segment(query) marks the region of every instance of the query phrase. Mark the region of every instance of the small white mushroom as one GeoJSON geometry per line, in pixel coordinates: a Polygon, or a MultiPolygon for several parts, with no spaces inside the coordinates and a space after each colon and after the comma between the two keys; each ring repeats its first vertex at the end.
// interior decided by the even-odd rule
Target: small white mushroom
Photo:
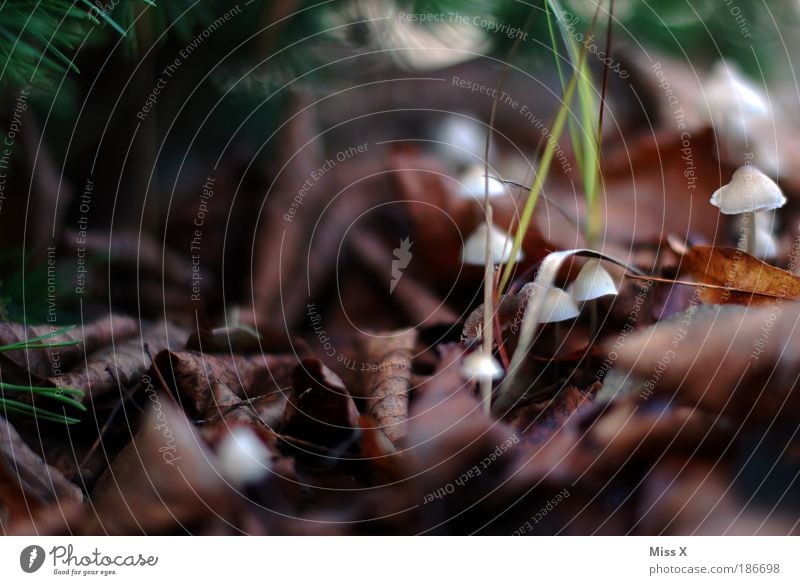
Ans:
{"type": "Polygon", "coordinates": [[[557,287],[551,287],[546,293],[539,313],[538,320],[541,323],[556,323],[575,318],[579,315],[579,309],[569,294],[563,290],[557,287]]]}
{"type": "Polygon", "coordinates": [[[246,426],[237,426],[227,433],[218,446],[217,451],[220,473],[233,484],[239,486],[259,481],[267,475],[270,469],[270,452],[255,432],[246,426]]]}
{"type": "Polygon", "coordinates": [[[729,183],[721,187],[713,193],[710,203],[719,208],[721,213],[730,215],[747,214],[744,219],[744,232],[747,238],[745,251],[752,255],[755,251],[756,230],[755,225],[755,212],[773,210],[781,207],[786,203],[786,199],[778,185],[758,169],[751,165],[745,165],[735,171],[729,183]]]}
{"type": "Polygon", "coordinates": [[[442,157],[459,166],[475,165],[484,160],[487,128],[467,115],[450,114],[439,124],[436,140],[438,141],[437,148],[442,157]]]}
{"type": "Polygon", "coordinates": [[[594,341],[597,324],[597,304],[592,301],[605,296],[614,296],[618,294],[618,289],[612,277],[598,259],[591,259],[586,262],[568,290],[575,301],[589,303],[590,317],[590,339],[594,341]]]}
{"type": "Polygon", "coordinates": [[[493,356],[485,354],[481,349],[466,356],[463,361],[461,371],[463,376],[469,380],[474,379],[483,380],[487,379],[491,381],[496,380],[502,377],[504,372],[501,366],[493,356]]]}
{"type": "MultiPolygon", "coordinates": [[[[467,264],[483,266],[485,264],[487,231],[488,228],[491,238],[491,253],[492,263],[496,265],[507,262],[510,258],[513,245],[513,237],[493,224],[489,229],[485,223],[481,223],[465,242],[462,252],[462,261],[467,264]]],[[[524,258],[524,254],[519,250],[514,261],[519,262],[524,258]]]]}
{"type": "MultiPolygon", "coordinates": [[[[457,194],[464,199],[475,199],[481,202],[484,201],[487,184],[487,179],[484,165],[471,165],[464,174],[459,178],[459,182],[457,194]]],[[[490,198],[502,197],[511,194],[505,183],[489,175],[488,180],[488,194],[490,198]]]]}
{"type": "Polygon", "coordinates": [[[397,66],[407,71],[439,71],[466,61],[491,50],[491,43],[482,30],[464,19],[451,21],[447,18],[442,19],[433,27],[416,19],[404,19],[403,8],[394,0],[361,0],[357,2],[341,3],[341,10],[331,14],[331,30],[336,30],[358,21],[365,29],[363,53],[368,61],[383,67],[387,58],[397,66]]]}
{"type": "Polygon", "coordinates": [[[755,158],[753,162],[775,175],[778,163],[774,146],[770,150],[769,145],[775,143],[774,130],[774,113],[767,95],[763,88],[746,77],[735,65],[722,61],[714,66],[704,86],[704,98],[708,104],[699,104],[699,111],[707,111],[706,119],[712,124],[720,139],[723,154],[728,163],[741,164],[746,153],[751,152],[755,158]]]}
{"type": "MultiPolygon", "coordinates": [[[[557,287],[551,287],[546,291],[538,316],[538,323],[555,323],[555,338],[556,354],[561,346],[562,341],[561,328],[561,322],[576,318],[579,314],[579,308],[567,292],[557,287]]],[[[556,376],[559,371],[558,363],[556,363],[556,376]]]]}
{"type": "Polygon", "coordinates": [[[618,295],[618,289],[612,277],[599,260],[591,259],[585,263],[571,286],[571,294],[573,299],[577,302],[582,302],[591,301],[604,296],[614,295],[618,295]]]}

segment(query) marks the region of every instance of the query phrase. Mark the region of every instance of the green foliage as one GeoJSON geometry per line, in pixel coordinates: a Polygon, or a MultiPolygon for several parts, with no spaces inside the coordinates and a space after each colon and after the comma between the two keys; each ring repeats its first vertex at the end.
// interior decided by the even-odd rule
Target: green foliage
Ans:
{"type": "Polygon", "coordinates": [[[74,293],[74,289],[70,284],[75,272],[65,264],[59,263],[53,274],[48,274],[46,262],[22,261],[24,251],[20,248],[14,248],[0,255],[0,274],[4,275],[0,287],[0,302],[2,306],[3,318],[15,322],[45,322],[48,317],[49,301],[48,288],[53,285],[59,306],[59,317],[67,321],[81,317],[77,310],[71,310],[67,307],[77,307],[78,296],[74,293]]]}
{"type": "Polygon", "coordinates": [[[74,2],[59,0],[36,2],[32,0],[12,0],[3,3],[0,12],[0,81],[4,86],[8,82],[18,85],[42,85],[55,74],[68,68],[77,70],[68,54],[72,53],[86,37],[92,26],[99,22],[85,9],[77,7],[74,2]]]}
{"type": "Polygon", "coordinates": [[[108,0],[104,2],[56,0],[6,0],[0,6],[0,87],[10,85],[30,85],[52,89],[52,81],[67,70],[77,71],[73,56],[82,44],[92,45],[105,40],[107,30],[124,37],[132,49],[137,47],[139,30],[145,30],[151,38],[163,38],[166,31],[173,31],[179,35],[188,36],[196,24],[210,14],[208,8],[195,0],[170,0],[158,5],[152,0],[108,0]],[[140,16],[147,22],[141,28],[133,25],[140,16]]]}
{"type": "MultiPolygon", "coordinates": [[[[63,388],[30,386],[13,384],[0,381],[0,412],[6,416],[9,412],[33,416],[42,421],[57,422],[67,424],[74,424],[81,421],[65,414],[42,408],[36,405],[36,399],[44,399],[62,404],[84,412],[87,410],[81,401],[85,393],[81,389],[67,387],[63,388]],[[33,403],[22,402],[8,396],[16,396],[29,394],[33,398],[33,403]]],[[[70,330],[73,326],[58,328],[49,333],[16,343],[0,346],[0,352],[16,350],[31,350],[64,347],[79,344],[77,340],[73,341],[57,342],[49,341],[70,330]]]]}

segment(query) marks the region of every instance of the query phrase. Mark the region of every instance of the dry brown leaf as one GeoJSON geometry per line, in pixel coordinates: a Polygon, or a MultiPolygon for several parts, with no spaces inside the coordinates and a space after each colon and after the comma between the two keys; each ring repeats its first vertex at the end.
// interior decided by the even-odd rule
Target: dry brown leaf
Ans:
{"type": "Polygon", "coordinates": [[[97,483],[91,497],[93,514],[87,518],[81,530],[82,534],[139,534],[168,533],[188,530],[192,523],[209,515],[210,511],[222,516],[230,506],[232,491],[217,470],[216,458],[205,446],[181,410],[173,405],[170,396],[160,396],[158,401],[152,401],[141,429],[97,483]]]}
{"type": "MultiPolygon", "coordinates": [[[[458,316],[447,306],[445,302],[422,282],[417,280],[410,274],[403,274],[399,280],[394,281],[395,287],[391,294],[391,298],[397,309],[405,314],[411,324],[417,325],[424,324],[430,326],[441,324],[451,325],[458,321],[458,316]]],[[[392,266],[393,255],[375,234],[362,230],[354,229],[348,240],[351,249],[365,269],[371,272],[376,278],[386,278],[386,268],[392,266]]]]}
{"type": "Polygon", "coordinates": [[[9,524],[6,531],[6,535],[35,537],[48,536],[71,536],[76,533],[86,512],[86,506],[80,501],[59,501],[42,507],[36,511],[32,510],[30,514],[19,518],[9,524]]]}
{"type": "MultiPolygon", "coordinates": [[[[115,230],[112,238],[110,232],[90,232],[80,239],[88,257],[102,258],[107,260],[99,264],[113,268],[135,270],[143,281],[151,277],[163,285],[187,286],[190,282],[193,274],[191,260],[170,248],[164,246],[161,239],[139,230],[115,230]]],[[[87,287],[93,290],[104,291],[107,284],[101,273],[94,274],[87,287]]],[[[74,247],[79,240],[77,232],[67,231],[65,235],[66,245],[74,247]]]]}
{"type": "MultiPolygon", "coordinates": [[[[495,309],[496,314],[495,319],[499,322],[501,333],[507,330],[516,322],[518,326],[520,322],[529,298],[528,291],[502,295],[495,309]]],[[[471,343],[481,339],[483,334],[484,308],[483,303],[472,311],[465,321],[462,333],[462,339],[467,343],[471,343]]]]}
{"type": "Polygon", "coordinates": [[[655,394],[676,398],[684,405],[739,418],[745,418],[751,423],[780,416],[797,420],[800,399],[796,383],[797,372],[800,368],[800,331],[797,326],[800,316],[800,307],[794,303],[776,303],[770,306],[745,307],[737,305],[714,306],[697,305],[654,326],[631,334],[622,348],[607,347],[607,351],[617,351],[618,357],[615,367],[618,371],[627,372],[642,380],[638,393],[645,401],[655,394]]]}
{"type": "Polygon", "coordinates": [[[635,533],[649,535],[693,535],[784,536],[798,533],[795,518],[781,516],[749,507],[744,499],[738,496],[735,489],[731,489],[732,475],[730,468],[712,460],[672,456],[664,459],[648,474],[641,496],[639,515],[635,533]]]}
{"type": "Polygon", "coordinates": [[[122,389],[136,382],[151,367],[151,359],[161,351],[170,347],[184,347],[188,334],[175,326],[169,328],[169,333],[165,332],[163,327],[155,327],[134,338],[117,345],[112,345],[92,354],[84,367],[76,369],[61,376],[51,377],[48,382],[57,387],[70,387],[82,389],[86,392],[83,402],[89,402],[111,393],[118,387],[122,389]]]}
{"type": "Polygon", "coordinates": [[[639,396],[629,395],[605,405],[599,406],[601,414],[589,427],[584,438],[598,453],[594,464],[609,471],[618,469],[625,465],[635,464],[649,467],[653,461],[669,453],[680,452],[698,456],[706,454],[719,455],[727,444],[730,434],[715,416],[692,408],[672,405],[660,400],[643,401],[639,396]]]}
{"type": "Polygon", "coordinates": [[[175,352],[166,350],[159,353],[154,360],[161,375],[180,399],[181,403],[192,415],[207,418],[230,407],[242,404],[242,399],[255,398],[267,393],[279,395],[281,389],[287,390],[298,359],[292,355],[245,355],[210,354],[193,351],[175,352]]]}
{"type": "Polygon", "coordinates": [[[293,388],[289,395],[286,407],[282,432],[283,438],[291,444],[317,452],[316,445],[326,449],[338,449],[354,437],[355,431],[358,427],[358,413],[352,398],[344,384],[338,376],[315,358],[306,358],[297,367],[293,375],[293,388]]]}
{"type": "Polygon", "coordinates": [[[774,267],[740,250],[725,247],[693,246],[681,261],[681,271],[689,274],[699,283],[715,285],[723,288],[702,288],[699,295],[703,301],[710,304],[752,304],[773,302],[777,299],[800,300],[800,278],[788,271],[774,267]]]}
{"type": "MultiPolygon", "coordinates": [[[[461,260],[462,243],[484,219],[482,210],[476,201],[456,196],[457,181],[449,178],[450,173],[434,160],[409,149],[392,153],[389,163],[398,199],[406,202],[405,209],[414,225],[414,259],[426,268],[426,281],[443,290],[449,290],[458,278],[477,281],[483,276],[483,269],[472,266],[463,266],[461,260]]],[[[525,234],[522,245],[525,258],[519,268],[530,266],[558,247],[547,238],[552,237],[560,242],[575,244],[577,236],[572,235],[573,229],[560,214],[545,202],[536,207],[534,219],[525,234]]],[[[494,224],[507,231],[518,223],[521,205],[513,198],[507,197],[493,202],[494,224]]],[[[569,195],[574,199],[571,189],[569,195]]]]}
{"type": "Polygon", "coordinates": [[[229,326],[219,327],[208,330],[202,330],[193,332],[187,341],[187,349],[205,352],[221,352],[254,353],[260,351],[260,340],[257,332],[248,326],[240,325],[231,325],[229,326]]]}
{"type": "Polygon", "coordinates": [[[361,431],[361,457],[366,459],[375,480],[379,482],[386,482],[391,483],[407,477],[408,457],[403,451],[398,451],[386,435],[377,421],[368,415],[363,415],[358,418],[361,431]]]}
{"type": "MultiPolygon", "coordinates": [[[[440,348],[442,356],[438,369],[418,391],[418,397],[411,403],[408,444],[419,467],[419,472],[425,474],[425,482],[443,485],[474,465],[499,446],[511,440],[515,445],[519,440],[514,430],[509,426],[486,415],[474,389],[474,382],[466,380],[461,372],[462,349],[456,344],[449,344],[440,348]]],[[[498,461],[498,468],[503,467],[504,461],[498,461]]]]}
{"type": "Polygon", "coordinates": [[[582,391],[572,385],[563,389],[549,401],[530,404],[515,410],[511,423],[517,430],[519,434],[529,442],[534,444],[543,443],[566,424],[576,412],[580,408],[591,404],[593,391],[582,391]]]}
{"type": "Polygon", "coordinates": [[[726,234],[728,218],[719,214],[708,202],[710,194],[721,185],[723,176],[729,176],[732,169],[718,163],[714,155],[718,149],[712,131],[695,132],[688,138],[670,128],[653,133],[649,131],[624,142],[604,157],[603,168],[604,201],[600,208],[604,214],[604,239],[619,243],[643,242],[650,243],[660,241],[669,233],[678,234],[682,239],[699,238],[705,242],[720,241],[720,234],[726,234]]]}
{"type": "Polygon", "coordinates": [[[14,427],[0,416],[0,519],[5,518],[23,519],[30,516],[46,504],[73,501],[78,502],[82,501],[82,495],[78,487],[70,482],[56,469],[46,464],[41,457],[26,445],[14,427]]]}
{"type": "Polygon", "coordinates": [[[375,419],[391,442],[396,445],[402,442],[406,437],[412,352],[416,343],[417,335],[414,329],[381,333],[364,338],[361,343],[361,357],[362,361],[364,397],[366,401],[368,414],[375,419]]]}
{"type": "Polygon", "coordinates": [[[319,213],[321,200],[312,188],[302,192],[298,200],[298,192],[325,160],[318,125],[316,107],[307,93],[299,92],[291,95],[288,117],[278,139],[283,155],[277,163],[276,175],[268,190],[268,204],[263,210],[255,237],[252,273],[247,281],[246,290],[253,290],[253,316],[258,330],[277,329],[281,331],[300,316],[294,312],[288,314],[282,310],[281,286],[275,286],[279,281],[294,292],[290,296],[299,296],[290,283],[300,283],[304,274],[305,258],[311,228],[319,213]]]}
{"type": "MultiPolygon", "coordinates": [[[[73,341],[80,341],[80,344],[50,349],[14,350],[0,353],[4,380],[20,379],[20,383],[25,383],[29,372],[35,378],[47,378],[67,369],[86,355],[113,342],[120,342],[135,335],[139,331],[138,323],[133,318],[117,315],[111,316],[70,330],[45,340],[46,343],[73,341]]],[[[29,326],[17,323],[3,322],[0,326],[0,345],[12,344],[48,334],[57,329],[49,325],[29,326]]]]}

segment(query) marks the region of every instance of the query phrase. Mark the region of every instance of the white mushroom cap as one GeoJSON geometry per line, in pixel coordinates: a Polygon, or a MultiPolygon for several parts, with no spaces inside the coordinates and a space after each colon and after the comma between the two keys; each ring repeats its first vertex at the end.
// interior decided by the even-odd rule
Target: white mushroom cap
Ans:
{"type": "Polygon", "coordinates": [[[724,143],[731,149],[740,150],[747,147],[748,143],[755,141],[760,131],[772,123],[772,113],[767,95],[764,90],[741,73],[735,65],[721,61],[714,66],[705,85],[704,97],[708,104],[700,107],[700,111],[707,109],[707,117],[719,134],[724,143]]]}
{"type": "Polygon", "coordinates": [[[698,112],[705,112],[705,118],[713,126],[721,141],[723,158],[729,163],[740,164],[745,153],[752,152],[755,164],[773,174],[777,174],[778,162],[778,153],[775,149],[775,115],[768,96],[763,87],[748,79],[734,64],[721,61],[714,66],[704,86],[704,91],[698,100],[697,106],[698,112]]]}
{"type": "Polygon", "coordinates": [[[721,61],[714,65],[707,81],[705,91],[706,97],[711,107],[727,115],[731,114],[737,117],[742,116],[770,116],[770,106],[768,98],[764,90],[744,75],[734,64],[721,61]]]}
{"type": "Polygon", "coordinates": [[[719,208],[722,214],[736,214],[776,209],[784,205],[786,200],[779,186],[767,176],[752,165],[746,165],[739,168],[734,172],[730,182],[714,192],[710,200],[711,204],[719,208]]]}
{"type": "Polygon", "coordinates": [[[559,322],[575,318],[579,315],[579,309],[570,295],[560,288],[552,287],[546,292],[539,314],[539,323],[550,323],[559,322]]]}
{"type": "MultiPolygon", "coordinates": [[[[462,261],[467,264],[478,265],[485,265],[485,252],[487,232],[487,227],[485,223],[481,223],[473,233],[466,239],[462,252],[462,261]]],[[[513,237],[493,224],[490,231],[491,235],[491,256],[493,264],[499,264],[507,262],[510,258],[511,252],[513,245],[513,237]]],[[[520,261],[525,257],[520,249],[515,257],[515,263],[520,261]]]]}
{"type": "Polygon", "coordinates": [[[468,355],[463,361],[461,370],[462,374],[466,379],[493,380],[501,378],[504,372],[501,366],[493,356],[484,354],[483,350],[478,350],[468,355]]]}
{"type": "MultiPolygon", "coordinates": [[[[465,173],[459,178],[458,195],[465,199],[474,198],[480,201],[484,200],[487,179],[484,165],[478,164],[469,167],[465,173]]],[[[490,198],[506,196],[510,194],[510,192],[505,184],[496,178],[488,176],[488,194],[490,198]]]]}
{"type": "Polygon", "coordinates": [[[606,269],[604,268],[599,260],[591,259],[585,263],[572,285],[570,293],[573,299],[579,302],[590,301],[608,295],[617,295],[618,291],[617,287],[613,279],[606,269]]]}
{"type": "Polygon", "coordinates": [[[484,54],[491,49],[490,39],[478,28],[466,22],[440,18],[435,27],[414,19],[403,19],[403,8],[384,0],[370,1],[347,3],[340,12],[331,15],[331,26],[339,28],[355,21],[362,23],[366,31],[366,40],[365,54],[370,55],[377,51],[380,61],[367,57],[367,63],[377,64],[387,58],[405,71],[438,71],[466,61],[478,54],[484,54]]]}
{"type": "Polygon", "coordinates": [[[484,160],[487,128],[480,123],[472,119],[467,115],[448,114],[439,126],[436,138],[438,142],[437,149],[443,157],[458,165],[472,165],[484,160]]]}
{"type": "Polygon", "coordinates": [[[242,485],[259,481],[267,475],[270,469],[270,452],[255,432],[246,426],[237,426],[227,433],[218,446],[217,451],[219,462],[219,472],[234,485],[242,485]]]}

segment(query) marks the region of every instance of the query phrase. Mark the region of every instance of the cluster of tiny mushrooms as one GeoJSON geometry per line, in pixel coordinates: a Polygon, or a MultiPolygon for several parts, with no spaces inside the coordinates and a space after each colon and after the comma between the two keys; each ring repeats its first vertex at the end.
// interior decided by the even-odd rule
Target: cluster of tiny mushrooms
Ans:
{"type": "MultiPolygon", "coordinates": [[[[763,128],[775,122],[767,95],[729,64],[721,63],[714,67],[707,81],[706,106],[709,112],[708,121],[715,129],[721,145],[721,159],[740,165],[727,183],[714,192],[710,201],[723,215],[740,215],[738,249],[762,260],[776,257],[778,245],[773,233],[773,212],[785,204],[786,200],[779,186],[758,167],[764,167],[771,175],[777,175],[777,160],[769,154],[769,145],[757,138],[764,135],[763,128]],[[751,153],[743,158],[738,156],[743,152],[751,153]]],[[[588,259],[573,282],[564,290],[552,284],[546,290],[536,320],[539,324],[563,322],[577,318],[583,305],[590,305],[592,310],[591,338],[595,335],[596,299],[618,294],[618,286],[600,259],[588,259]]],[[[479,201],[487,195],[491,199],[510,195],[506,183],[486,174],[484,164],[469,164],[470,160],[481,159],[485,142],[481,127],[466,117],[449,117],[442,135],[444,143],[456,139],[461,158],[458,162],[467,168],[459,178],[458,196],[479,201]]],[[[512,236],[494,224],[484,220],[464,242],[462,253],[462,263],[485,266],[488,241],[491,261],[496,267],[510,260],[512,236]]],[[[478,349],[466,356],[462,363],[462,374],[468,379],[496,381],[504,376],[504,370],[495,358],[478,349]]],[[[537,292],[530,282],[519,291],[527,294],[528,302],[537,292]]],[[[525,258],[521,249],[513,260],[518,263],[525,258]]]]}

